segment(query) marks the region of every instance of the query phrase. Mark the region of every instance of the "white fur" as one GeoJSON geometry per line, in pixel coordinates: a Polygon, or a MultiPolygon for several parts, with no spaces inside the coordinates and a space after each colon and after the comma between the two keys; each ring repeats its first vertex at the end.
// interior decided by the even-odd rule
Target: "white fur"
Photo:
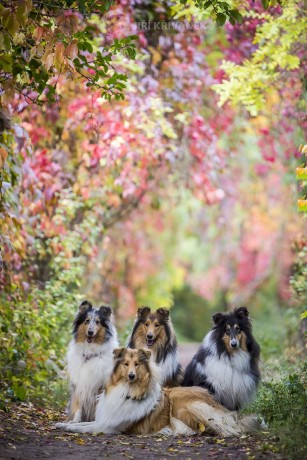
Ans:
{"type": "Polygon", "coordinates": [[[63,428],[68,431],[83,433],[97,433],[101,432],[111,434],[118,434],[128,429],[131,425],[140,420],[151,412],[160,399],[162,391],[160,384],[160,377],[159,372],[152,364],[153,375],[147,396],[142,400],[138,401],[126,398],[130,393],[131,385],[128,383],[122,383],[111,389],[108,395],[104,392],[100,397],[96,410],[95,422],[79,423],[60,423],[56,424],[56,428],[63,428]]]}
{"type": "MultiPolygon", "coordinates": [[[[170,354],[167,354],[164,361],[162,361],[158,364],[161,370],[161,380],[162,384],[166,382],[173,377],[177,369],[179,364],[178,355],[178,351],[177,351],[170,354]]],[[[152,352],[152,359],[155,363],[156,361],[156,353],[152,352]]],[[[145,347],[149,349],[151,348],[145,347]]]]}
{"type": "MultiPolygon", "coordinates": [[[[97,402],[97,396],[99,389],[104,388],[113,370],[113,352],[114,348],[118,347],[118,343],[116,331],[112,326],[112,335],[107,342],[100,345],[89,343],[77,343],[73,339],[70,344],[67,355],[67,366],[70,380],[74,387],[80,402],[80,406],[85,410],[90,412],[93,407],[97,402]]],[[[80,422],[81,418],[81,408],[74,416],[73,422],[80,422]]]]}
{"type": "Polygon", "coordinates": [[[204,339],[202,347],[210,350],[212,354],[206,357],[204,365],[197,363],[197,373],[206,375],[207,381],[212,384],[215,390],[215,396],[217,400],[223,403],[227,400],[234,408],[239,402],[240,407],[246,406],[250,401],[256,391],[256,384],[252,377],[250,370],[250,358],[249,353],[241,349],[236,349],[230,357],[225,352],[218,356],[216,345],[213,340],[211,330],[204,339]]]}
{"type": "MultiPolygon", "coordinates": [[[[180,420],[174,417],[171,417],[171,431],[168,427],[168,430],[165,430],[165,434],[168,435],[172,434],[173,435],[179,435],[190,436],[195,434],[195,432],[188,426],[180,420]]],[[[164,434],[163,431],[165,429],[161,430],[161,434],[164,434]]]]}

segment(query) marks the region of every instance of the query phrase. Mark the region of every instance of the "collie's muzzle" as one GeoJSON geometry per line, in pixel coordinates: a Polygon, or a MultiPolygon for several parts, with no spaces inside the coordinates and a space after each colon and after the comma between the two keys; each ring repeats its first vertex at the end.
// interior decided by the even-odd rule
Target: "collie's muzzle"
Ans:
{"type": "Polygon", "coordinates": [[[151,334],[147,334],[146,337],[146,342],[148,347],[149,347],[153,346],[154,342],[154,336],[151,334]]]}

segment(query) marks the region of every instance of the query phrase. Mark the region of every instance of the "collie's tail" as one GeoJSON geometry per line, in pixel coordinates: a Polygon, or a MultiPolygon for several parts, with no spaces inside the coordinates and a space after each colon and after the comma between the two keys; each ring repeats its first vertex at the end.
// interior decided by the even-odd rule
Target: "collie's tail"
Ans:
{"type": "Polygon", "coordinates": [[[238,419],[241,432],[253,433],[261,429],[262,428],[263,430],[263,426],[261,422],[258,418],[256,414],[253,414],[249,415],[245,415],[243,416],[239,415],[238,419]]]}
{"type": "Polygon", "coordinates": [[[179,387],[164,390],[169,395],[171,411],[171,423],[173,431],[178,434],[188,434],[192,430],[195,432],[199,431],[200,423],[206,429],[214,434],[226,437],[231,436],[238,436],[245,432],[252,432],[260,428],[257,417],[252,415],[248,416],[240,416],[237,412],[229,411],[217,402],[207,390],[197,387],[179,387]]]}
{"type": "Polygon", "coordinates": [[[259,423],[256,415],[239,416],[236,412],[229,411],[223,408],[219,409],[212,407],[206,403],[202,402],[200,403],[193,403],[190,409],[192,410],[195,417],[206,427],[215,434],[217,434],[225,437],[238,436],[247,432],[254,432],[260,429],[260,423],[259,423]]]}

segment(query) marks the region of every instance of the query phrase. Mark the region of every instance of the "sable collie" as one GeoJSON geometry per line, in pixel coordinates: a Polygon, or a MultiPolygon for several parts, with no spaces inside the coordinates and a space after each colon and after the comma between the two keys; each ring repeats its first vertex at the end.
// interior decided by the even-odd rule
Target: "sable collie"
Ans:
{"type": "Polygon", "coordinates": [[[183,371],[178,359],[178,349],[176,337],[168,310],[164,308],[160,308],[155,312],[151,314],[151,309],[147,307],[143,307],[138,309],[136,318],[131,335],[128,341],[128,348],[147,348],[151,350],[152,354],[152,359],[161,367],[161,377],[163,386],[177,386],[181,384],[183,377],[183,371]]]}
{"type": "Polygon", "coordinates": [[[253,416],[238,418],[237,413],[229,411],[217,402],[207,390],[197,387],[182,388],[184,387],[162,388],[160,384],[159,367],[150,359],[151,351],[146,349],[132,349],[120,348],[114,350],[114,367],[112,375],[98,403],[94,422],[84,423],[58,423],[55,427],[64,428],[68,431],[84,433],[104,432],[113,434],[126,433],[145,435],[161,431],[168,434],[177,434],[190,435],[200,430],[201,423],[211,432],[225,436],[234,436],[256,428],[258,424],[253,416]]]}
{"type": "Polygon", "coordinates": [[[67,357],[67,364],[71,387],[71,393],[68,418],[74,422],[86,421],[90,421],[94,420],[97,401],[97,396],[103,389],[113,370],[113,350],[118,346],[117,335],[115,328],[112,321],[112,309],[108,306],[102,306],[99,308],[93,308],[91,303],[87,301],[83,301],[79,307],[73,326],[73,338],[69,346],[67,357]]]}
{"type": "Polygon", "coordinates": [[[205,337],[203,342],[198,351],[186,369],[182,386],[200,386],[207,389],[214,396],[216,400],[230,410],[240,410],[252,400],[260,380],[260,373],[258,367],[260,348],[252,334],[252,328],[248,311],[245,307],[240,307],[228,314],[218,313],[213,316],[214,325],[212,329],[205,337]]]}

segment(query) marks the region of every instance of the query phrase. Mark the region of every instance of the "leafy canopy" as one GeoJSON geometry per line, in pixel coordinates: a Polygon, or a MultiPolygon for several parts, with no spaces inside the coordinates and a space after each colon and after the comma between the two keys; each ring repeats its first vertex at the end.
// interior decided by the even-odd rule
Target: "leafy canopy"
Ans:
{"type": "Polygon", "coordinates": [[[1,22],[0,37],[0,87],[3,94],[3,103],[7,102],[14,97],[15,92],[23,94],[28,101],[40,103],[47,99],[50,103],[56,99],[57,85],[60,75],[64,75],[69,78],[85,80],[88,87],[93,87],[101,89],[101,96],[109,100],[113,96],[116,100],[125,98],[123,93],[127,76],[117,71],[112,63],[112,57],[119,53],[134,60],[136,52],[134,40],[138,37],[132,35],[107,43],[102,36],[99,24],[99,17],[108,11],[113,2],[107,1],[82,0],[76,1],[69,0],[44,2],[28,0],[3,1],[0,7],[0,18],[1,22]]]}

